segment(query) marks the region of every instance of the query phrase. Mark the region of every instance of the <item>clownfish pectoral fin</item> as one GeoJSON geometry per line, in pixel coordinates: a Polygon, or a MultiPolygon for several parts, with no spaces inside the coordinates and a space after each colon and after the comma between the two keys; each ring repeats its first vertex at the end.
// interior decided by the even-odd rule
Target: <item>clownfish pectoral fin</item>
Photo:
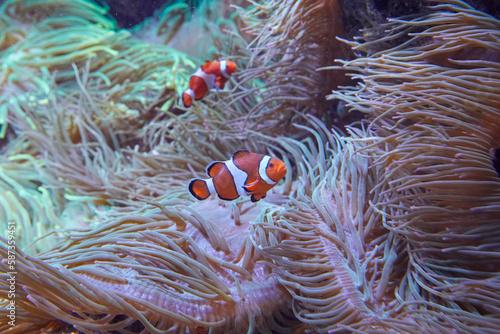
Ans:
{"type": "Polygon", "coordinates": [[[250,199],[251,199],[252,202],[256,202],[266,197],[266,193],[262,194],[255,194],[251,195],[250,199]]]}
{"type": "Polygon", "coordinates": [[[215,84],[217,88],[222,90],[223,88],[224,90],[226,80],[223,77],[219,76],[215,78],[215,84]]]}
{"type": "Polygon", "coordinates": [[[255,191],[258,190],[261,184],[260,180],[259,179],[255,180],[255,181],[248,184],[243,185],[244,190],[250,193],[255,191]]]}
{"type": "Polygon", "coordinates": [[[220,170],[222,168],[224,168],[224,162],[216,161],[215,161],[208,166],[206,170],[208,176],[213,178],[220,170]]]}
{"type": "Polygon", "coordinates": [[[192,179],[188,187],[190,193],[196,198],[200,200],[204,200],[208,198],[210,196],[210,192],[206,181],[201,179],[192,179]]]}

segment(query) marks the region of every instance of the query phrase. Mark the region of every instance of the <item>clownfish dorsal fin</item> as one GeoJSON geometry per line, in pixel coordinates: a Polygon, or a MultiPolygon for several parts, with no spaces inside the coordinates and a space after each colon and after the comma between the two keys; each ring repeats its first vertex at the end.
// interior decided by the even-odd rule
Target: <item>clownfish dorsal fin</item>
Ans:
{"type": "Polygon", "coordinates": [[[224,167],[224,162],[216,161],[215,161],[208,166],[206,170],[208,176],[213,178],[220,170],[220,169],[224,167]]]}
{"type": "Polygon", "coordinates": [[[205,62],[201,67],[201,68],[204,72],[205,70],[212,62],[208,60],[205,61],[205,62]]]}
{"type": "Polygon", "coordinates": [[[253,192],[260,188],[261,183],[259,179],[256,179],[256,180],[250,183],[244,185],[243,188],[248,192],[253,192]]]}
{"type": "Polygon", "coordinates": [[[240,157],[241,157],[248,154],[249,152],[250,154],[250,151],[243,149],[245,150],[239,150],[235,152],[232,156],[233,161],[234,161],[240,157]]]}

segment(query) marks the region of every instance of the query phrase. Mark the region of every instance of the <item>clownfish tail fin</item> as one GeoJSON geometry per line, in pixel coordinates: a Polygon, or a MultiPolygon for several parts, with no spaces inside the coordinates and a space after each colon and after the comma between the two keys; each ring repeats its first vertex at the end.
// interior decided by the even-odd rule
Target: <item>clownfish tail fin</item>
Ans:
{"type": "Polygon", "coordinates": [[[188,187],[190,194],[199,200],[204,200],[208,198],[211,194],[206,180],[198,179],[192,179],[188,187]]]}
{"type": "Polygon", "coordinates": [[[192,92],[193,91],[189,89],[185,91],[184,91],[182,95],[182,100],[184,107],[188,108],[191,107],[194,95],[192,92]]]}

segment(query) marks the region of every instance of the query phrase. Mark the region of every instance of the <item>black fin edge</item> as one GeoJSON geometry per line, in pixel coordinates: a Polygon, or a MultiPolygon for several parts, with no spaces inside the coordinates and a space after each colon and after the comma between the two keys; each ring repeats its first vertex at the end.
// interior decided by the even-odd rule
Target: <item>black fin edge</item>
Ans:
{"type": "Polygon", "coordinates": [[[225,198],[218,194],[218,197],[222,200],[228,201],[232,201],[240,197],[238,196],[236,197],[231,199],[225,198]]]}

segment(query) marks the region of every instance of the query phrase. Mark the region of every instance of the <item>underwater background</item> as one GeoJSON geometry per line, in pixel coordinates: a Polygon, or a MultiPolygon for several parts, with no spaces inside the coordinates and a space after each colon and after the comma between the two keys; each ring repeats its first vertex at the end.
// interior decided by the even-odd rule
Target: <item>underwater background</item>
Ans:
{"type": "Polygon", "coordinates": [[[0,333],[499,333],[500,327],[500,1],[350,0],[190,0],[182,1],[0,0],[0,333]],[[206,177],[205,168],[215,161],[226,161],[239,149],[279,157],[287,166],[286,176],[261,201],[253,202],[247,195],[228,202],[213,196],[200,202],[187,191],[190,179],[206,177]],[[187,109],[180,100],[193,75],[206,61],[233,61],[237,68],[223,89],[213,89],[187,109]]]}

